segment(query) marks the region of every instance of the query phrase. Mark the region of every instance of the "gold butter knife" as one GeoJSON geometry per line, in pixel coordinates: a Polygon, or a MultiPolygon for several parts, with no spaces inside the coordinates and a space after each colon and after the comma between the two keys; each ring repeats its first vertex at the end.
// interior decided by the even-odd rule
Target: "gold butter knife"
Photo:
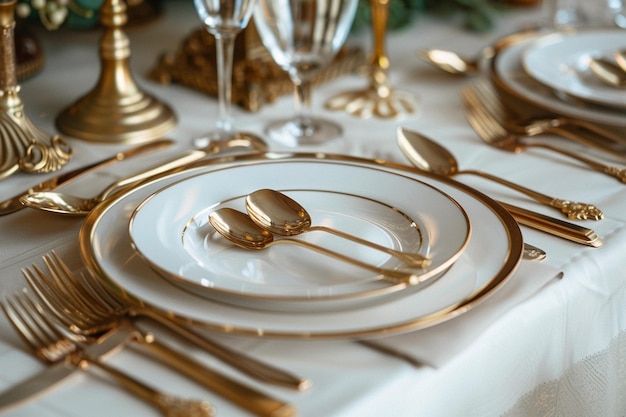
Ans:
{"type": "Polygon", "coordinates": [[[572,223],[558,219],[539,213],[519,207],[503,202],[499,202],[515,219],[521,225],[529,227],[578,243],[593,247],[599,247],[604,243],[594,230],[572,223]]]}
{"type": "Polygon", "coordinates": [[[20,210],[25,207],[20,201],[22,197],[34,192],[52,191],[63,185],[67,184],[92,171],[132,157],[171,146],[175,141],[168,139],[161,139],[120,152],[110,157],[56,176],[47,180],[43,181],[20,193],[0,203],[0,216],[7,215],[20,210]]]}

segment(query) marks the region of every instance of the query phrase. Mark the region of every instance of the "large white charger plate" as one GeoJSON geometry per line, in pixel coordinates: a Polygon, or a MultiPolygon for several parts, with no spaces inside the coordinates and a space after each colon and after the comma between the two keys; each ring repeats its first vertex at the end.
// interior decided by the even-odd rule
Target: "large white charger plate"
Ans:
{"type": "Polygon", "coordinates": [[[538,39],[551,33],[539,32],[536,36],[525,39],[499,51],[492,60],[491,77],[498,88],[519,99],[536,107],[552,113],[620,128],[626,128],[626,117],[624,117],[623,110],[590,104],[580,100],[563,97],[563,93],[558,93],[535,80],[528,75],[524,69],[521,61],[524,51],[538,39]]]}
{"type": "MultiPolygon", "coordinates": [[[[85,264],[94,276],[127,301],[141,305],[188,324],[194,324],[210,330],[257,337],[301,338],[314,339],[362,338],[394,334],[428,327],[463,314],[483,302],[507,281],[519,264],[523,251],[523,240],[518,224],[498,203],[472,188],[448,179],[426,173],[400,165],[350,157],[324,154],[268,154],[244,156],[209,162],[207,166],[192,169],[160,178],[118,195],[96,207],[86,218],[79,234],[81,255],[85,264]],[[445,275],[427,287],[408,296],[394,298],[387,302],[342,311],[290,313],[254,310],[209,300],[174,286],[160,276],[132,249],[128,232],[128,222],[137,205],[151,194],[176,181],[230,164],[275,164],[279,167],[300,162],[316,161],[333,166],[361,166],[401,173],[409,177],[419,179],[440,189],[451,196],[465,209],[473,226],[471,237],[464,252],[445,275]]],[[[407,202],[411,203],[412,196],[403,195],[407,202]]]]}
{"type": "Polygon", "coordinates": [[[522,65],[529,76],[548,87],[588,102],[625,109],[626,105],[626,92],[622,89],[610,86],[600,80],[591,70],[590,63],[593,59],[606,58],[611,59],[613,51],[626,49],[626,41],[624,29],[600,29],[574,33],[561,33],[551,34],[540,38],[530,44],[522,55],[522,65]]]}
{"type": "MultiPolygon", "coordinates": [[[[165,187],[143,201],[131,217],[129,228],[131,243],[154,269],[173,283],[198,295],[244,307],[270,310],[303,311],[353,308],[363,303],[382,302],[389,294],[411,291],[426,285],[446,271],[459,256],[469,240],[470,224],[465,212],[456,202],[436,188],[413,178],[363,166],[348,166],[315,161],[297,161],[278,164],[258,164],[227,167],[200,174],[165,187]],[[420,284],[404,289],[408,284],[387,281],[380,275],[295,245],[279,244],[261,251],[251,251],[237,247],[218,234],[207,220],[210,212],[226,207],[245,212],[245,196],[263,187],[280,190],[310,210],[314,224],[322,224],[399,251],[421,253],[430,257],[431,265],[423,270],[415,270],[420,276],[420,284]]],[[[312,232],[296,238],[343,254],[376,267],[394,270],[408,270],[400,260],[385,253],[356,244],[324,232],[312,232]]]]}

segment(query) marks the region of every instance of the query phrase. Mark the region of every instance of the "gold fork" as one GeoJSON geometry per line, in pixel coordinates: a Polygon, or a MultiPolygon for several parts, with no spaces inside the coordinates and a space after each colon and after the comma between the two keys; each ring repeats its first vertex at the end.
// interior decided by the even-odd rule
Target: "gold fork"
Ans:
{"type": "Polygon", "coordinates": [[[157,408],[166,416],[177,416],[181,415],[197,417],[214,416],[214,410],[211,405],[203,401],[182,398],[169,394],[165,394],[145,384],[125,373],[103,362],[98,358],[90,356],[79,343],[74,342],[66,337],[46,316],[42,308],[27,291],[23,289],[22,293],[17,293],[12,298],[7,298],[0,306],[11,324],[27,344],[35,353],[37,357],[48,363],[53,364],[63,361],[79,369],[88,369],[89,365],[97,367],[107,373],[140,398],[150,403],[157,408]]]}
{"type": "Polygon", "coordinates": [[[508,130],[521,135],[530,137],[550,133],[566,138],[616,157],[622,160],[626,159],[626,146],[623,135],[613,132],[584,120],[562,116],[522,118],[507,108],[494,89],[487,80],[478,80],[471,84],[473,86],[467,88],[467,93],[473,95],[476,103],[480,102],[482,106],[498,120],[508,130]]]}
{"type": "Polygon", "coordinates": [[[132,323],[127,315],[110,315],[110,308],[102,305],[102,301],[98,301],[97,285],[90,286],[84,276],[80,279],[72,275],[66,265],[54,254],[44,257],[49,273],[45,273],[35,265],[31,269],[23,268],[23,275],[44,306],[60,323],[82,341],[89,342],[97,342],[103,333],[113,330],[119,332],[130,332],[141,335],[137,341],[150,352],[170,366],[232,402],[258,416],[269,417],[278,415],[285,416],[295,415],[296,411],[292,405],[282,402],[207,367],[203,364],[158,341],[153,334],[144,332],[132,323]]]}
{"type": "Polygon", "coordinates": [[[30,285],[44,292],[45,286],[49,288],[48,293],[58,294],[62,297],[75,300],[76,309],[84,312],[90,316],[82,318],[88,322],[81,327],[98,331],[115,326],[118,321],[124,319],[132,320],[137,317],[147,317],[165,326],[183,338],[190,341],[222,361],[246,374],[263,382],[270,383],[300,390],[306,389],[312,385],[310,380],[295,375],[237,351],[211,340],[148,308],[133,306],[122,300],[98,281],[94,279],[89,279],[83,275],[78,276],[70,270],[54,251],[44,256],[43,260],[49,273],[44,273],[39,268],[34,267],[35,274],[31,273],[25,276],[30,285]]]}
{"type": "Polygon", "coordinates": [[[466,114],[468,122],[483,141],[490,145],[503,150],[511,152],[518,153],[523,151],[530,147],[535,147],[549,150],[571,158],[583,163],[595,170],[615,178],[626,184],[626,169],[616,167],[607,165],[557,146],[545,143],[535,142],[528,142],[516,132],[508,130],[504,121],[500,119],[500,115],[490,112],[483,101],[476,92],[476,87],[468,86],[462,90],[462,94],[467,111],[466,114]]]}

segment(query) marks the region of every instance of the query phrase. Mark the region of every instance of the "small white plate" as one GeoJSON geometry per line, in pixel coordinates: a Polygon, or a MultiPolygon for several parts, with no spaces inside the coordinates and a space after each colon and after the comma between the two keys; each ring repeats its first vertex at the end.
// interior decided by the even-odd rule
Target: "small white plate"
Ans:
{"type": "Polygon", "coordinates": [[[590,69],[590,60],[599,58],[612,59],[613,51],[626,49],[626,37],[623,29],[607,29],[568,34],[564,33],[550,34],[531,43],[522,55],[522,64],[528,75],[544,85],[572,96],[592,103],[626,109],[626,90],[610,86],[600,80],[590,69]]]}
{"type": "MultiPolygon", "coordinates": [[[[314,339],[348,339],[389,335],[425,328],[459,316],[473,309],[505,284],[519,264],[523,250],[522,234],[515,220],[497,203],[476,190],[455,181],[387,162],[382,165],[373,161],[345,156],[323,154],[287,154],[267,153],[208,162],[209,165],[170,175],[144,184],[99,205],[85,219],[79,235],[81,255],[89,271],[118,295],[129,302],[138,304],[185,323],[198,325],[210,330],[248,336],[314,339]],[[272,164],[280,172],[289,173],[292,166],[313,161],[332,167],[345,167],[357,166],[398,173],[430,184],[450,195],[466,210],[473,228],[467,247],[448,272],[425,288],[405,297],[392,297],[389,301],[340,311],[289,313],[248,309],[198,296],[171,284],[151,269],[131,247],[128,231],[128,223],[131,215],[141,201],[162,188],[185,178],[214,170],[229,164],[272,164]]],[[[402,202],[401,206],[419,203],[413,196],[395,192],[394,197],[402,202]]],[[[367,195],[367,188],[375,188],[374,184],[362,184],[355,193],[367,195]]],[[[436,240],[431,246],[436,249],[436,240]]]]}
{"type": "MultiPolygon", "coordinates": [[[[295,245],[278,244],[264,250],[248,250],[237,247],[218,234],[208,222],[208,215],[219,208],[230,207],[245,212],[245,196],[258,189],[269,188],[280,190],[310,210],[314,222],[352,234],[399,251],[419,253],[430,256],[431,264],[427,269],[416,271],[426,283],[446,270],[458,257],[470,238],[470,225],[466,214],[453,199],[435,188],[413,178],[364,167],[342,167],[316,163],[300,163],[282,166],[264,164],[231,167],[202,174],[165,187],[140,204],[129,222],[129,233],[134,248],[165,278],[187,290],[215,300],[251,308],[290,311],[302,311],[352,308],[365,302],[380,302],[382,296],[398,292],[407,286],[383,280],[380,275],[295,245]],[[396,196],[412,196],[411,201],[396,196]],[[382,202],[392,201],[393,205],[382,202]]],[[[390,255],[323,232],[312,232],[291,239],[302,239],[380,268],[403,270],[405,265],[390,255]]],[[[409,288],[413,290],[426,284],[409,288]]]]}
{"type": "Polygon", "coordinates": [[[547,36],[546,32],[514,44],[498,52],[492,61],[491,76],[495,84],[509,94],[540,109],[556,114],[607,125],[618,128],[626,128],[626,118],[622,109],[599,106],[573,98],[547,87],[529,76],[524,69],[521,62],[521,58],[527,47],[542,36],[547,36]]]}

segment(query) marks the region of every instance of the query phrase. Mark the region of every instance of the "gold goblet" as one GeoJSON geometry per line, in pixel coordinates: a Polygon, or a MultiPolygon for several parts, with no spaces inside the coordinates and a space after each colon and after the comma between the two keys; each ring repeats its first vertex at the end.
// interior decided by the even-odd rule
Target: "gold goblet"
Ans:
{"type": "Polygon", "coordinates": [[[17,83],[15,43],[14,36],[16,0],[0,1],[0,141],[0,179],[4,178],[19,170],[30,173],[44,173],[58,170],[68,162],[73,152],[59,135],[49,137],[35,126],[24,113],[24,105],[19,96],[19,87],[17,83]]]}
{"type": "Polygon", "coordinates": [[[331,98],[325,103],[328,110],[344,110],[350,114],[364,118],[375,116],[381,118],[393,118],[417,112],[418,101],[413,93],[392,88],[388,79],[388,74],[390,62],[385,52],[384,43],[389,11],[389,0],[371,0],[372,18],[372,26],[374,38],[374,51],[369,64],[369,85],[366,89],[343,92],[331,98]]]}

